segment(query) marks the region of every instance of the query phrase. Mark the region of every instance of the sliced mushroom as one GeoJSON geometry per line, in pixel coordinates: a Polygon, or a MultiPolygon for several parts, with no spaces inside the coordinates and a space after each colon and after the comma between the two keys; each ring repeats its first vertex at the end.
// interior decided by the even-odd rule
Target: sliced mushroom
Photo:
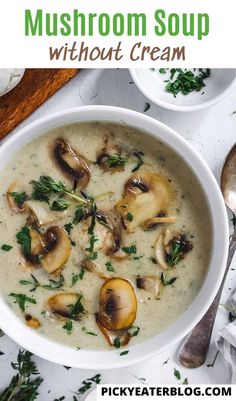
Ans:
{"type": "Polygon", "coordinates": [[[165,216],[161,217],[154,217],[146,220],[143,224],[143,228],[147,230],[149,230],[154,229],[157,225],[162,224],[171,224],[176,222],[177,218],[174,216],[168,216],[164,217],[165,216]]]}
{"type": "Polygon", "coordinates": [[[81,264],[82,267],[88,271],[96,274],[97,275],[102,279],[106,280],[107,279],[111,277],[107,274],[106,273],[102,267],[102,266],[97,263],[96,262],[89,259],[84,259],[81,264]]]}
{"type": "Polygon", "coordinates": [[[147,170],[142,172],[138,172],[131,177],[126,184],[124,196],[116,206],[116,209],[122,217],[125,227],[129,233],[134,232],[136,227],[144,224],[148,220],[158,216],[160,213],[167,212],[173,199],[173,193],[168,180],[159,174],[147,170]]]}
{"type": "Polygon", "coordinates": [[[193,246],[191,242],[186,239],[185,235],[182,234],[174,235],[168,230],[164,231],[166,232],[162,232],[158,238],[155,249],[156,259],[157,261],[164,270],[166,270],[174,266],[180,262],[185,256],[188,252],[192,250],[193,246]]]}
{"type": "Polygon", "coordinates": [[[28,326],[33,329],[38,329],[41,325],[40,321],[36,318],[35,318],[28,314],[25,315],[25,319],[27,326],[28,326]]]}
{"type": "Polygon", "coordinates": [[[44,256],[41,260],[41,263],[46,272],[55,276],[58,276],[69,258],[71,250],[71,242],[65,230],[62,227],[56,226],[54,227],[50,227],[46,232],[44,236],[45,245],[43,252],[44,256]]]}
{"type": "Polygon", "coordinates": [[[31,201],[26,201],[24,204],[25,210],[29,213],[29,217],[28,220],[33,224],[40,225],[38,226],[43,226],[49,224],[53,222],[55,218],[53,217],[51,213],[49,213],[47,209],[43,206],[41,202],[37,201],[29,200],[31,201]]]}
{"type": "Polygon", "coordinates": [[[29,262],[33,265],[39,265],[40,263],[40,258],[42,254],[44,245],[43,238],[39,232],[34,228],[27,226],[29,230],[30,240],[31,244],[30,251],[29,253],[23,253],[24,256],[28,263],[29,262]]]}
{"type": "Polygon", "coordinates": [[[60,293],[53,296],[49,298],[47,302],[47,306],[52,315],[57,317],[64,318],[69,318],[75,320],[81,320],[82,314],[84,313],[84,309],[82,304],[81,303],[81,298],[82,298],[81,294],[79,294],[75,292],[70,292],[72,293],[60,293]],[[78,304],[78,308],[74,307],[78,304]]]}
{"type": "Polygon", "coordinates": [[[166,251],[164,241],[165,236],[163,232],[159,235],[155,248],[155,253],[156,259],[160,266],[165,270],[169,269],[171,267],[167,264],[166,251]]]}
{"type": "MultiPolygon", "coordinates": [[[[13,195],[15,193],[19,192],[17,182],[13,182],[8,189],[7,194],[7,199],[9,206],[14,212],[19,213],[23,213],[25,210],[25,199],[26,198],[22,197],[22,202],[17,203],[13,195]]],[[[23,191],[22,193],[24,193],[23,191]]]]}
{"type": "Polygon", "coordinates": [[[116,143],[115,143],[113,138],[106,138],[105,141],[105,145],[103,149],[98,154],[96,163],[105,171],[121,171],[124,169],[125,159],[120,155],[122,155],[122,151],[121,146],[116,143]]]}
{"type": "MultiPolygon", "coordinates": [[[[105,254],[118,259],[122,259],[127,258],[127,254],[126,254],[121,250],[122,242],[122,230],[120,218],[117,216],[111,216],[110,212],[97,211],[96,214],[96,224],[93,231],[94,237],[96,238],[96,242],[94,244],[94,251],[101,250],[105,254]]],[[[89,249],[89,243],[90,239],[88,235],[88,229],[91,224],[91,216],[87,216],[83,221],[80,239],[80,245],[85,249],[89,249]]]]}
{"type": "Polygon", "coordinates": [[[131,336],[128,331],[128,330],[113,331],[109,330],[102,325],[99,319],[99,317],[98,313],[96,314],[95,315],[96,321],[99,328],[105,337],[108,342],[110,346],[114,346],[115,339],[118,337],[120,341],[120,346],[124,346],[128,344],[131,338],[131,336]]]}
{"type": "Polygon", "coordinates": [[[62,138],[58,138],[55,142],[53,151],[55,159],[58,165],[65,174],[70,178],[77,181],[79,185],[83,188],[87,186],[90,179],[90,171],[87,160],[72,149],[71,145],[66,141],[62,138]]]}
{"type": "Polygon", "coordinates": [[[161,292],[163,287],[161,281],[160,277],[156,276],[145,276],[141,277],[137,277],[136,280],[136,285],[138,289],[141,289],[147,291],[151,293],[155,296],[156,299],[160,299],[161,292]]]}
{"type": "Polygon", "coordinates": [[[99,298],[99,310],[98,314],[101,325],[105,327],[106,329],[114,331],[127,329],[128,327],[132,325],[136,317],[137,307],[137,300],[134,288],[130,282],[124,279],[120,278],[111,278],[106,281],[101,288],[99,298]]]}

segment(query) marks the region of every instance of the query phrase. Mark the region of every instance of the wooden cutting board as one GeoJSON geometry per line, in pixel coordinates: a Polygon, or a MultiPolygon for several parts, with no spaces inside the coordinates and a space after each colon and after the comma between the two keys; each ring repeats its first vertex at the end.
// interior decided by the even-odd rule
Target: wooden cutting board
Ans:
{"type": "Polygon", "coordinates": [[[44,102],[58,90],[80,70],[76,69],[27,69],[22,80],[12,91],[0,98],[0,140],[2,139],[20,123],[34,111],[44,102]]]}

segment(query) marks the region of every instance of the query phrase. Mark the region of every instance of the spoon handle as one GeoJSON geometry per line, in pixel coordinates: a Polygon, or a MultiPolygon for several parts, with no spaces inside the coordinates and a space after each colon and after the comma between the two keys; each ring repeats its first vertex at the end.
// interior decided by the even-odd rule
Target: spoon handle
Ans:
{"type": "Polygon", "coordinates": [[[180,363],[184,366],[188,368],[196,368],[201,366],[205,362],[208,349],[214,324],[223,288],[228,271],[232,261],[232,259],[236,249],[236,230],[235,230],[230,240],[228,258],[226,267],[223,279],[221,285],[215,298],[207,312],[184,341],[180,349],[178,354],[180,363]]]}

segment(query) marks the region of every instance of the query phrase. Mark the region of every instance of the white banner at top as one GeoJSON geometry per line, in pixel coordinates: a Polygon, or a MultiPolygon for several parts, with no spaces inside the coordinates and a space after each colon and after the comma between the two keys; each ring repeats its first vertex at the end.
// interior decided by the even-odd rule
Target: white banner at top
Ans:
{"type": "Polygon", "coordinates": [[[221,68],[236,67],[236,53],[235,49],[236,31],[236,4],[235,0],[170,0],[120,0],[115,2],[110,0],[9,0],[0,2],[0,68],[39,68],[43,67],[60,68],[94,67],[99,68],[121,68],[186,67],[190,68],[197,67],[221,68]]]}

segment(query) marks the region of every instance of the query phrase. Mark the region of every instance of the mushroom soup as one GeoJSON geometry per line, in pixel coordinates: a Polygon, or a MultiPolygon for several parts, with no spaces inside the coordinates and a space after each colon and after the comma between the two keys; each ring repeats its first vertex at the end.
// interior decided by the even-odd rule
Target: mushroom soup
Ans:
{"type": "Polygon", "coordinates": [[[164,144],[140,131],[124,125],[94,122],[76,124],[58,128],[34,140],[17,153],[1,174],[0,203],[0,228],[1,248],[0,271],[1,277],[0,288],[7,301],[23,323],[40,334],[74,348],[111,349],[134,344],[158,334],[172,324],[189,306],[196,296],[201,286],[209,264],[212,235],[210,214],[203,191],[195,175],[179,156],[164,144]]]}

